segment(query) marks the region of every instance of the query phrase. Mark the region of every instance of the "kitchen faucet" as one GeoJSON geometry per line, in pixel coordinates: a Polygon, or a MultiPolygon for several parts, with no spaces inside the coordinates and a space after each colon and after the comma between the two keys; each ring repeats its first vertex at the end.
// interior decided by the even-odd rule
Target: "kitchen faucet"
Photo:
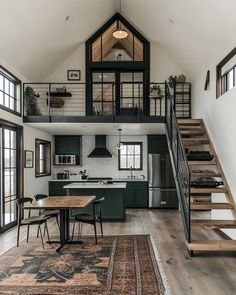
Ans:
{"type": "Polygon", "coordinates": [[[136,177],[133,175],[133,168],[134,167],[130,166],[130,178],[132,179],[136,177]]]}

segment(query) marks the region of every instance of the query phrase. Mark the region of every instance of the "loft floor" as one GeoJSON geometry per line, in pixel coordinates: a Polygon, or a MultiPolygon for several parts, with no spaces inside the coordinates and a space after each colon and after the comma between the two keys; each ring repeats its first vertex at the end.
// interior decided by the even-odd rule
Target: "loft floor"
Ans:
{"type": "MultiPolygon", "coordinates": [[[[168,279],[172,293],[172,295],[231,295],[236,294],[236,257],[235,253],[227,253],[199,254],[198,256],[191,258],[186,251],[185,241],[180,212],[171,210],[145,210],[127,210],[127,218],[125,222],[115,223],[104,223],[104,231],[105,235],[138,234],[148,233],[152,235],[159,253],[165,273],[168,279]]],[[[0,253],[2,253],[16,244],[16,229],[14,228],[0,236],[0,240],[1,248],[0,253]]],[[[210,233],[212,238],[219,239],[219,235],[216,232],[200,231],[197,238],[202,238],[210,233]]],[[[58,229],[54,221],[49,224],[50,234],[56,234],[58,229]]],[[[93,234],[93,227],[88,225],[84,225],[83,234],[93,234]]],[[[21,229],[21,239],[24,239],[26,235],[26,227],[21,229]]],[[[31,234],[35,233],[35,229],[31,228],[31,234]]],[[[200,219],[202,213],[197,213],[197,215],[200,219]]]]}

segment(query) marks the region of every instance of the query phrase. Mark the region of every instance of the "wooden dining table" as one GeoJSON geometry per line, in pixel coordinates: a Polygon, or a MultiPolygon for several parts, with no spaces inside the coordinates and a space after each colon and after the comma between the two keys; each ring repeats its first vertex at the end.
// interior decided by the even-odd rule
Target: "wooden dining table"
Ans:
{"type": "Polygon", "coordinates": [[[58,252],[67,244],[76,244],[74,243],[80,244],[83,242],[79,240],[77,241],[71,241],[70,238],[69,214],[70,209],[78,209],[86,207],[89,204],[97,197],[93,196],[53,196],[29,203],[24,205],[24,209],[31,210],[59,210],[60,220],[60,240],[56,241],[49,241],[52,243],[58,243],[61,245],[55,250],[58,252]]]}

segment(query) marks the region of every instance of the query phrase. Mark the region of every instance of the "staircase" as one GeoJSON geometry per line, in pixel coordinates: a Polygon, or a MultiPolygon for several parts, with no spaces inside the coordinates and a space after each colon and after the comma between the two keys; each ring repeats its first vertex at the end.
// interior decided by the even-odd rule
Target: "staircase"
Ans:
{"type": "Polygon", "coordinates": [[[217,240],[193,240],[192,237],[197,230],[202,229],[206,230],[232,228],[236,228],[236,206],[231,192],[222,168],[203,120],[199,119],[179,119],[177,122],[177,132],[179,131],[182,143],[184,150],[188,149],[193,151],[198,150],[203,150],[208,151],[215,157],[210,161],[188,161],[185,154],[185,160],[187,161],[191,180],[195,180],[199,177],[213,177],[218,181],[223,181],[223,185],[215,188],[201,188],[189,187],[189,233],[186,245],[191,254],[195,251],[236,251],[236,241],[227,239],[217,240]],[[205,211],[211,213],[211,210],[230,210],[234,219],[217,220],[211,219],[200,219],[193,216],[200,211],[205,211]],[[222,193],[225,197],[224,202],[212,202],[212,194],[214,194],[214,199],[217,199],[217,193],[222,199],[222,193]]]}

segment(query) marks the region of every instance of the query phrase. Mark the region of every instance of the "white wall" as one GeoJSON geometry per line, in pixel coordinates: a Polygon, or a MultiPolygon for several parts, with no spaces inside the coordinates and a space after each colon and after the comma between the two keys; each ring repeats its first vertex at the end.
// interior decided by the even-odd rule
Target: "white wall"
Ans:
{"type": "MultiPolygon", "coordinates": [[[[186,74],[185,72],[178,63],[176,58],[172,58],[166,51],[162,49],[162,47],[152,42],[150,48],[151,63],[150,70],[151,82],[163,82],[168,79],[169,75],[175,75],[186,74]]],[[[81,70],[81,82],[85,82],[85,43],[83,43],[69,56],[64,60],[56,70],[52,72],[46,80],[46,82],[67,82],[67,69],[77,69],[81,70]]],[[[188,76],[187,79],[189,81],[188,76]]]]}
{"type": "MultiPolygon", "coordinates": [[[[11,122],[23,126],[24,138],[24,150],[31,150],[35,152],[35,138],[38,138],[50,141],[54,139],[51,135],[34,128],[28,126],[22,122],[22,117],[17,116],[5,111],[0,109],[0,118],[11,122]]],[[[35,178],[34,168],[24,168],[24,196],[32,196],[36,193],[48,193],[48,180],[52,178],[50,177],[52,176],[46,177],[35,178]]],[[[20,79],[24,82],[28,80],[25,77],[11,66],[10,66],[4,61],[0,60],[0,64],[10,71],[20,79]]]]}
{"type": "MultiPolygon", "coordinates": [[[[104,177],[121,178],[130,176],[130,171],[118,171],[118,151],[115,147],[118,142],[118,136],[106,136],[108,150],[114,155],[114,158],[88,158],[87,155],[94,149],[95,145],[95,136],[82,136],[82,167],[70,168],[65,170],[69,170],[70,172],[79,173],[80,169],[81,170],[87,169],[87,174],[91,177],[104,177]]],[[[122,136],[122,140],[127,142],[131,141],[142,142],[143,144],[143,171],[133,171],[133,175],[140,177],[141,175],[145,175],[146,180],[147,178],[147,136],[122,136]]],[[[54,167],[54,178],[56,178],[56,173],[63,172],[63,168],[58,168],[54,167]]],[[[80,176],[71,176],[70,179],[80,179],[80,176]]]]}
{"type": "MultiPolygon", "coordinates": [[[[206,67],[205,72],[203,72],[193,84],[193,101],[192,108],[194,118],[203,118],[208,130],[221,163],[230,187],[232,193],[236,201],[236,155],[235,151],[236,143],[236,134],[235,130],[236,122],[236,88],[232,89],[217,99],[216,98],[216,66],[233,48],[229,48],[228,52],[224,52],[221,56],[206,67]],[[208,90],[204,91],[204,86],[207,70],[210,70],[210,86],[208,90]]],[[[213,212],[213,217],[222,218],[227,218],[225,211],[213,212]]],[[[219,201],[219,197],[215,194],[214,199],[219,201]]],[[[236,232],[234,229],[235,236],[236,238],[236,232]]]]}

